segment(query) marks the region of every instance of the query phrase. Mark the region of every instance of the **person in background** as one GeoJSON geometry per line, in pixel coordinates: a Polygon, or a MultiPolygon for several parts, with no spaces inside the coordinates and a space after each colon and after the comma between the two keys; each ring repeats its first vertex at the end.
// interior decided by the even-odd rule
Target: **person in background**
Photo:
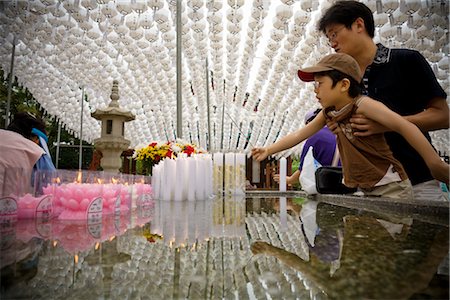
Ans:
{"type": "MultiPolygon", "coordinates": [[[[325,34],[335,52],[348,54],[356,60],[363,75],[364,94],[384,104],[389,108],[417,126],[431,144],[430,131],[449,128],[449,108],[446,101],[447,95],[438,82],[429,64],[423,56],[417,51],[408,49],[390,49],[381,44],[375,44],[373,40],[375,31],[374,21],[372,11],[364,4],[357,1],[338,1],[328,8],[318,22],[318,29],[325,34]]],[[[418,152],[398,133],[390,130],[376,121],[358,113],[353,115],[350,121],[356,137],[368,136],[379,133],[385,133],[385,137],[394,155],[403,165],[413,186],[414,197],[426,199],[443,199],[441,190],[438,181],[434,180],[425,162],[418,152]]],[[[334,132],[339,131],[337,124],[332,121],[326,125],[334,132]]]]}
{"type": "Polygon", "coordinates": [[[261,161],[270,155],[289,148],[301,142],[323,128],[328,121],[334,121],[339,125],[340,131],[337,136],[337,140],[343,168],[343,182],[347,187],[360,189],[365,195],[395,198],[412,198],[411,184],[401,164],[393,155],[382,133],[369,136],[356,136],[349,120],[354,113],[362,114],[401,134],[423,157],[435,178],[449,184],[449,165],[442,161],[432,146],[415,125],[409,122],[391,110],[381,103],[361,94],[361,88],[359,84],[362,78],[361,71],[358,64],[351,56],[341,53],[336,53],[325,56],[315,66],[299,70],[298,74],[301,80],[308,82],[314,81],[316,97],[324,109],[323,113],[316,116],[310,123],[267,147],[252,149],[252,155],[257,161],[261,161]]]}
{"type": "MultiPolygon", "coordinates": [[[[328,166],[332,165],[332,163],[336,148],[336,136],[325,126],[315,134],[306,140],[305,144],[304,144],[300,158],[300,163],[298,169],[290,176],[286,176],[286,183],[291,186],[299,182],[299,180],[304,161],[309,148],[313,146],[313,157],[323,166],[328,166]]],[[[314,119],[322,110],[320,108],[315,110],[307,112],[305,116],[305,125],[314,119]]],[[[279,174],[275,174],[273,178],[279,184],[279,174]]]]}
{"type": "MultiPolygon", "coordinates": [[[[2,195],[8,195],[11,193],[17,193],[17,184],[23,184],[23,189],[25,189],[33,184],[32,179],[36,170],[55,170],[48,148],[47,143],[48,139],[45,132],[45,125],[43,121],[26,112],[15,113],[14,119],[5,131],[0,128],[0,188],[2,191],[2,195]]],[[[25,190],[21,192],[29,192],[25,190]]]]}

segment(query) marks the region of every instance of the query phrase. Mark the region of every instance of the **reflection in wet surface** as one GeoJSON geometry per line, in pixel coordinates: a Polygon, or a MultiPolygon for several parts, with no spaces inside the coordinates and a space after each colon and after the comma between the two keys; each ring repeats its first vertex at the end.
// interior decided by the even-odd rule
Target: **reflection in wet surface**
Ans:
{"type": "Polygon", "coordinates": [[[431,299],[448,298],[448,224],[433,223],[428,217],[424,220],[415,215],[368,212],[361,209],[351,209],[320,202],[281,198],[272,199],[257,198],[247,199],[216,199],[212,201],[178,202],[155,201],[154,205],[139,207],[132,214],[111,216],[102,220],[101,224],[88,224],[84,222],[63,222],[55,220],[38,220],[6,222],[1,227],[1,299],[35,298],[58,299],[247,299],[327,299],[396,298],[431,299]]]}

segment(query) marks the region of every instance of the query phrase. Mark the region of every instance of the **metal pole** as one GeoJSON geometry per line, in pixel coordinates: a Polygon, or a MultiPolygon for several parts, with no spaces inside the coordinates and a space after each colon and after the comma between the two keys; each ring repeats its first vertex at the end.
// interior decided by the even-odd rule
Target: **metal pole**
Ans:
{"type": "Polygon", "coordinates": [[[222,109],[221,131],[221,151],[223,151],[223,150],[224,144],[223,146],[224,140],[224,123],[225,107],[225,97],[222,97],[223,102],[222,109]]]}
{"type": "Polygon", "coordinates": [[[209,73],[208,62],[208,58],[206,58],[206,93],[207,109],[208,137],[208,144],[207,148],[208,152],[211,152],[212,146],[211,124],[210,119],[210,108],[209,89],[209,73]]]}
{"type": "Polygon", "coordinates": [[[13,72],[14,68],[15,48],[16,40],[16,36],[14,35],[13,39],[12,52],[11,57],[10,70],[8,82],[7,99],[6,109],[5,122],[5,128],[7,128],[10,123],[10,106],[11,100],[12,82],[14,77],[13,72]]]}
{"type": "Polygon", "coordinates": [[[60,143],[61,127],[61,119],[58,123],[58,128],[57,139],[56,156],[56,160],[55,165],[56,169],[58,169],[59,159],[60,147],[60,143]]]}
{"type": "Polygon", "coordinates": [[[80,136],[79,157],[79,170],[83,169],[82,168],[82,146],[83,128],[83,121],[84,97],[84,88],[83,86],[82,91],[81,106],[80,125],[80,136]]]}
{"type": "Polygon", "coordinates": [[[182,33],[181,35],[182,29],[181,15],[182,11],[182,4],[181,0],[177,0],[176,5],[176,58],[177,56],[176,63],[176,69],[177,91],[177,138],[183,139],[182,124],[182,33]]]}

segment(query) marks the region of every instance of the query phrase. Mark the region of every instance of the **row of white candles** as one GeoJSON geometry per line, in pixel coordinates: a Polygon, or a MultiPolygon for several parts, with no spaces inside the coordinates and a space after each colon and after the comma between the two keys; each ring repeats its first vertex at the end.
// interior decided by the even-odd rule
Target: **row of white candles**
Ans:
{"type": "Polygon", "coordinates": [[[154,166],[152,180],[153,194],[156,199],[182,201],[186,200],[190,201],[210,199],[214,195],[244,195],[246,178],[245,175],[245,154],[241,153],[214,153],[213,155],[209,154],[198,154],[188,158],[185,154],[181,154],[175,159],[166,159],[154,166]]]}

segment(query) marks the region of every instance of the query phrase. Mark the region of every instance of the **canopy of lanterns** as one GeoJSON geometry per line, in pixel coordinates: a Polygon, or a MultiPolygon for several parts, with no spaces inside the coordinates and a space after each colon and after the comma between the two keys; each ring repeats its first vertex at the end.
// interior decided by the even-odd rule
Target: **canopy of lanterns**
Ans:
{"type": "MultiPolygon", "coordinates": [[[[175,140],[177,127],[176,40],[176,0],[37,0],[23,1],[0,1],[0,63],[6,77],[9,72],[14,43],[15,49],[13,73],[22,85],[28,88],[48,114],[55,117],[70,132],[79,136],[81,105],[82,100],[84,126],[82,139],[91,142],[100,136],[100,124],[89,115],[98,108],[107,106],[113,79],[119,80],[120,105],[136,114],[136,120],[126,124],[125,138],[130,139],[132,147],[155,140],[175,140]]],[[[329,0],[206,0],[182,1],[181,29],[182,53],[182,138],[205,148],[243,150],[272,143],[281,137],[303,125],[303,117],[306,112],[317,107],[312,85],[301,82],[296,75],[299,67],[311,64],[332,51],[324,35],[317,31],[316,26],[322,12],[335,1],[329,0]],[[208,109],[209,102],[211,138],[208,138],[208,109]]],[[[392,47],[406,47],[420,50],[430,63],[439,81],[446,91],[449,86],[448,70],[449,66],[448,0],[364,0],[374,13],[376,25],[376,40],[392,47]]],[[[448,149],[448,135],[442,131],[435,134],[435,146],[442,150],[448,149]]],[[[298,152],[299,146],[283,154],[298,152]]]]}

